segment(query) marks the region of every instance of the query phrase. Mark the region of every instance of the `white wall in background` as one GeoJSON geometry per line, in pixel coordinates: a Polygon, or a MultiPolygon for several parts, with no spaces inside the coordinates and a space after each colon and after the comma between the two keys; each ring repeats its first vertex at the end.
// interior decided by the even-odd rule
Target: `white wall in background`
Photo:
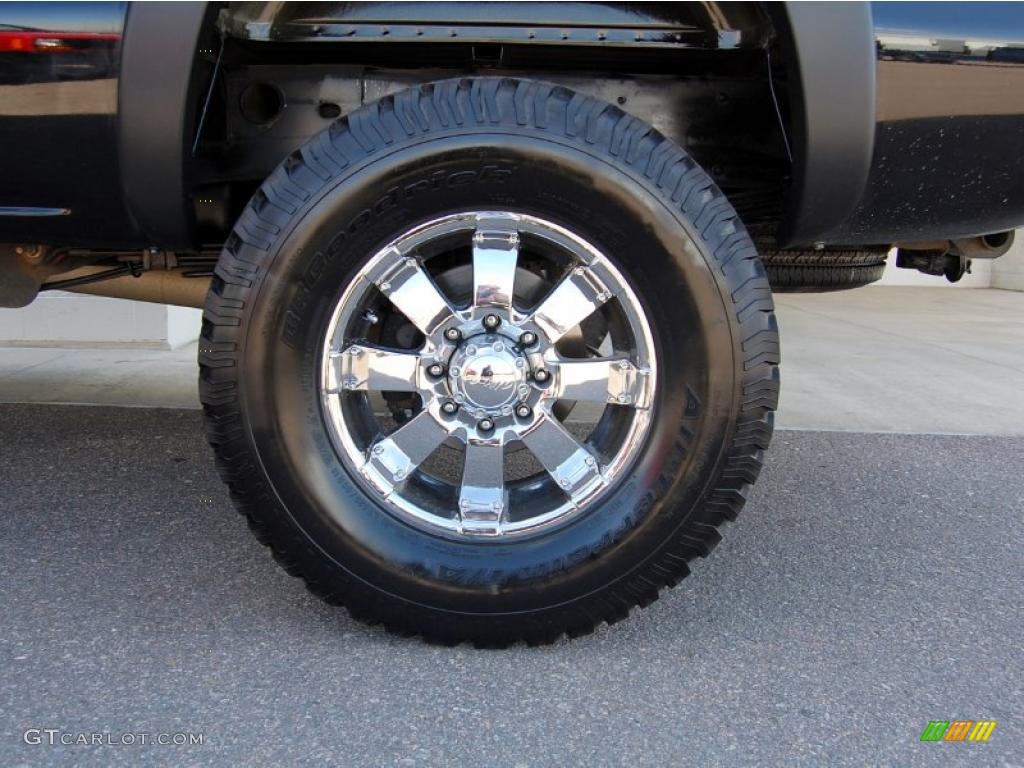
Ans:
{"type": "Polygon", "coordinates": [[[170,348],[176,348],[194,341],[198,338],[201,327],[202,310],[188,307],[167,306],[167,343],[170,348]]]}
{"type": "Polygon", "coordinates": [[[0,309],[0,346],[113,347],[132,347],[166,349],[174,348],[198,339],[201,319],[201,310],[55,291],[42,294],[29,306],[18,309],[0,309]]]}
{"type": "Polygon", "coordinates": [[[1024,228],[1017,231],[1015,242],[1009,251],[1001,257],[993,262],[991,287],[1019,291],[1024,291],[1024,228]]]}

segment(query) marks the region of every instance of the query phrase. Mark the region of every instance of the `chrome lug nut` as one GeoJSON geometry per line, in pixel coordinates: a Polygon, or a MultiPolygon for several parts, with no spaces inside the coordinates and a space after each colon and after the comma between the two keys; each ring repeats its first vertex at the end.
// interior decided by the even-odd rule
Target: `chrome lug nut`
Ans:
{"type": "Polygon", "coordinates": [[[483,318],[483,326],[489,330],[493,330],[497,328],[501,323],[501,319],[497,315],[493,314],[489,314],[483,318]]]}
{"type": "Polygon", "coordinates": [[[520,344],[524,347],[530,347],[537,343],[538,338],[536,334],[530,331],[525,331],[519,338],[520,344]]]}
{"type": "Polygon", "coordinates": [[[444,338],[450,342],[458,342],[461,338],[461,333],[458,328],[450,327],[444,331],[444,338]]]}
{"type": "Polygon", "coordinates": [[[494,429],[494,422],[491,418],[485,417],[478,422],[477,426],[479,431],[484,432],[489,432],[494,429]]]}
{"type": "Polygon", "coordinates": [[[534,380],[537,382],[542,384],[547,382],[550,378],[550,373],[545,369],[539,369],[534,372],[534,380]]]}
{"type": "Polygon", "coordinates": [[[445,371],[444,366],[440,363],[435,362],[431,364],[427,367],[427,372],[431,377],[435,378],[439,378],[443,376],[445,371]]]}
{"type": "Polygon", "coordinates": [[[454,415],[458,411],[459,407],[457,403],[449,400],[444,402],[441,406],[442,412],[448,415],[454,415]]]}
{"type": "Polygon", "coordinates": [[[532,415],[532,410],[530,406],[525,404],[521,404],[516,407],[515,412],[518,417],[522,419],[529,419],[532,415]]]}

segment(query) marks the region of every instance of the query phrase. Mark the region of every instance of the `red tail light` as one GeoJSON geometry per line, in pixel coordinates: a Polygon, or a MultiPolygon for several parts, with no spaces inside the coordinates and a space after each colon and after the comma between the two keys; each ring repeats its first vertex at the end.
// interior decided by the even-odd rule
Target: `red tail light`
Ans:
{"type": "Polygon", "coordinates": [[[0,52],[43,53],[56,53],[67,52],[84,47],[81,43],[108,41],[117,41],[120,35],[108,33],[58,33],[39,31],[6,31],[0,30],[0,52]]]}

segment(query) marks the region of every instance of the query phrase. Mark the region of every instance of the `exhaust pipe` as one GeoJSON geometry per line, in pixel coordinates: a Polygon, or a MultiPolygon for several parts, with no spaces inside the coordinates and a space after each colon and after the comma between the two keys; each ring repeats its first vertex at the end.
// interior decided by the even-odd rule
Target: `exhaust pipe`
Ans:
{"type": "Polygon", "coordinates": [[[943,275],[951,282],[958,282],[965,273],[970,273],[972,259],[994,259],[1006,253],[1014,243],[1015,231],[1005,231],[961,239],[905,243],[898,243],[896,266],[900,268],[915,269],[925,274],[934,275],[943,275]]]}
{"type": "Polygon", "coordinates": [[[903,251],[921,251],[947,253],[954,252],[968,259],[978,258],[989,259],[996,258],[1006,253],[1014,243],[1015,231],[1011,230],[960,239],[901,243],[896,243],[895,247],[903,251]]]}
{"type": "Polygon", "coordinates": [[[996,258],[1006,253],[1014,242],[1015,232],[1011,231],[993,233],[971,238],[951,241],[953,245],[966,259],[987,259],[996,258]]]}

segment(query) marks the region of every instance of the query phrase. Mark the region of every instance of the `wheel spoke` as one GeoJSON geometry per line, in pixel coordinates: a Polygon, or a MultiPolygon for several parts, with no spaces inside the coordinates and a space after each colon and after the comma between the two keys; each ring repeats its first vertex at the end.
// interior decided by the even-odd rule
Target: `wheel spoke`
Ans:
{"type": "Polygon", "coordinates": [[[454,310],[448,301],[436,286],[415,258],[406,256],[388,270],[379,275],[374,282],[382,293],[425,335],[431,335],[453,316],[454,310]]]}
{"type": "Polygon", "coordinates": [[[416,392],[420,390],[421,356],[415,353],[355,345],[332,355],[331,380],[327,382],[327,392],[336,392],[342,389],[407,392],[416,392]]]}
{"type": "Polygon", "coordinates": [[[627,358],[598,358],[582,360],[561,360],[555,368],[555,382],[546,394],[549,398],[604,403],[614,403],[642,408],[650,408],[650,370],[637,368],[627,358]]]}
{"type": "Polygon", "coordinates": [[[393,491],[395,486],[405,481],[416,467],[420,465],[446,438],[447,431],[428,410],[423,410],[409,422],[372,446],[362,470],[365,476],[387,496],[393,491]]]}
{"type": "Polygon", "coordinates": [[[463,476],[459,497],[459,511],[463,532],[481,534],[499,534],[501,530],[501,521],[507,506],[507,501],[504,488],[504,449],[500,440],[480,440],[472,437],[466,446],[463,476]]]}
{"type": "Polygon", "coordinates": [[[598,309],[612,297],[603,279],[593,268],[577,267],[559,283],[534,312],[531,319],[547,336],[549,343],[554,343],[598,309]]]}
{"type": "Polygon", "coordinates": [[[552,416],[545,414],[529,432],[523,435],[523,441],[560,487],[578,507],[588,498],[600,491],[605,485],[595,457],[552,416]]]}
{"type": "Polygon", "coordinates": [[[473,238],[472,258],[473,262],[474,304],[479,307],[487,306],[511,310],[518,256],[519,236],[514,219],[489,218],[480,220],[473,238]]]}

